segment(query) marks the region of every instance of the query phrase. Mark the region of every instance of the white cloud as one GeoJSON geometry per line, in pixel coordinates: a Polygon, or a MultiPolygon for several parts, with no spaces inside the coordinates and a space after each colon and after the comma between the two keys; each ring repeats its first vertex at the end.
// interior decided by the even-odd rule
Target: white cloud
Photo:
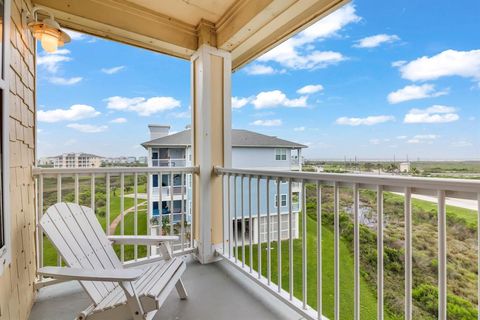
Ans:
{"type": "Polygon", "coordinates": [[[404,65],[408,62],[404,60],[397,60],[399,61],[395,61],[391,63],[392,67],[399,67],[404,65]]]}
{"type": "Polygon", "coordinates": [[[37,60],[37,65],[44,68],[51,73],[55,73],[58,71],[60,63],[65,62],[71,61],[73,59],[68,56],[71,52],[67,49],[61,49],[53,53],[45,53],[38,55],[37,60]]]}
{"type": "Polygon", "coordinates": [[[82,40],[88,37],[85,34],[75,31],[68,29],[64,29],[65,32],[70,36],[72,40],[76,41],[77,40],[82,40]]]}
{"type": "Polygon", "coordinates": [[[78,131],[85,133],[97,133],[105,131],[108,129],[108,126],[104,125],[99,125],[99,126],[87,124],[85,124],[72,123],[67,125],[67,127],[68,127],[78,131]]]}
{"type": "Polygon", "coordinates": [[[282,73],[285,71],[278,71],[273,68],[273,67],[261,64],[254,64],[249,66],[248,66],[244,69],[247,74],[254,75],[265,75],[278,73],[282,73]]]}
{"type": "Polygon", "coordinates": [[[122,117],[118,117],[120,118],[116,118],[110,121],[111,123],[115,123],[119,124],[122,123],[126,123],[127,121],[127,119],[122,117]]]}
{"type": "Polygon", "coordinates": [[[361,48],[373,48],[378,46],[384,43],[391,43],[400,40],[400,39],[397,35],[379,34],[371,36],[358,40],[354,46],[354,47],[361,48]]]}
{"type": "Polygon", "coordinates": [[[312,94],[324,90],[324,88],[322,85],[318,84],[319,85],[307,85],[297,90],[297,93],[302,94],[312,94]]]}
{"type": "Polygon", "coordinates": [[[88,105],[76,104],[67,109],[41,110],[38,111],[38,121],[52,123],[62,121],[75,121],[95,117],[101,114],[93,107],[88,105]]]}
{"type": "Polygon", "coordinates": [[[430,144],[434,142],[432,141],[435,140],[440,136],[433,134],[423,134],[421,135],[416,135],[412,138],[408,140],[407,139],[407,143],[412,144],[417,144],[426,143],[430,144]]]}
{"type": "Polygon", "coordinates": [[[294,131],[298,132],[302,132],[305,131],[305,127],[303,126],[299,127],[294,128],[294,131]]]}
{"type": "Polygon", "coordinates": [[[180,107],[180,102],[172,97],[154,97],[148,98],[141,97],[129,98],[117,96],[113,96],[106,99],[107,103],[107,108],[109,109],[121,111],[130,111],[137,112],[141,116],[149,116],[156,113],[174,109],[180,107]]]}
{"type": "Polygon", "coordinates": [[[404,123],[444,123],[456,121],[459,119],[459,115],[456,113],[456,109],[452,107],[439,105],[434,105],[430,107],[425,109],[412,109],[405,115],[404,119],[404,123]]]}
{"type": "Polygon", "coordinates": [[[259,126],[268,126],[266,127],[274,126],[278,126],[282,125],[282,120],[278,119],[274,119],[270,120],[257,120],[249,124],[259,126]]]}
{"type": "Polygon", "coordinates": [[[249,103],[251,99],[249,98],[232,97],[231,101],[231,105],[233,109],[239,109],[244,107],[245,106],[249,103]]]}
{"type": "Polygon", "coordinates": [[[62,77],[51,77],[47,79],[49,80],[48,81],[54,84],[60,85],[64,85],[66,86],[70,85],[74,85],[78,83],[84,79],[81,77],[64,78],[62,77]]]}
{"type": "Polygon", "coordinates": [[[121,65],[123,66],[118,66],[110,68],[102,68],[101,71],[106,74],[110,74],[109,75],[117,73],[125,68],[125,66],[121,65]]]}
{"type": "Polygon", "coordinates": [[[431,57],[424,56],[400,66],[399,68],[402,78],[413,81],[423,81],[434,80],[442,77],[453,76],[458,76],[466,78],[472,78],[477,81],[480,81],[480,50],[460,51],[449,49],[431,57]]]}
{"type": "Polygon", "coordinates": [[[395,137],[400,140],[404,140],[408,138],[406,137],[408,136],[402,135],[395,137]]]}
{"type": "Polygon", "coordinates": [[[451,146],[456,147],[462,148],[463,147],[469,147],[473,145],[470,141],[464,140],[457,140],[459,141],[455,141],[451,143],[451,146]]]}
{"type": "Polygon", "coordinates": [[[386,115],[382,115],[378,116],[370,116],[363,118],[345,117],[341,117],[336,120],[336,124],[343,125],[357,126],[362,125],[373,125],[386,122],[393,121],[396,119],[392,116],[386,115]]]}
{"type": "Polygon", "coordinates": [[[369,140],[370,144],[377,145],[381,143],[381,139],[375,138],[376,139],[371,139],[369,140]]]}
{"type": "Polygon", "coordinates": [[[174,118],[181,119],[189,119],[191,116],[191,111],[186,111],[182,112],[173,112],[168,115],[172,117],[174,118]]]}
{"type": "Polygon", "coordinates": [[[272,91],[261,92],[255,96],[255,97],[252,101],[252,103],[256,109],[271,108],[280,106],[289,107],[307,107],[307,96],[302,96],[298,98],[294,99],[289,99],[282,91],[278,90],[274,90],[272,91]]]}
{"type": "Polygon", "coordinates": [[[289,39],[263,55],[257,60],[263,62],[275,62],[284,67],[295,69],[309,69],[324,68],[330,65],[338,63],[346,59],[341,53],[330,51],[322,51],[314,50],[313,43],[337,35],[340,30],[348,24],[360,21],[361,19],[355,12],[355,7],[351,4],[347,4],[306,29],[294,37],[289,39]]]}
{"type": "Polygon", "coordinates": [[[426,98],[442,96],[447,94],[449,90],[436,91],[434,84],[424,84],[422,85],[408,85],[403,88],[388,94],[387,99],[389,103],[394,104],[411,100],[421,99],[426,98]]]}

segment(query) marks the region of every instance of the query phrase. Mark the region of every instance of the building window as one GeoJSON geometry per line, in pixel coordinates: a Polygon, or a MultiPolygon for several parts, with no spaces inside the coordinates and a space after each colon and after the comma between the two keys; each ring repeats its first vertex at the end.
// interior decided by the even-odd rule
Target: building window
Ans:
{"type": "Polygon", "coordinates": [[[281,148],[276,148],[275,151],[275,159],[278,160],[287,160],[287,149],[281,148]]]}
{"type": "MultiPolygon", "coordinates": [[[[281,199],[281,207],[286,207],[287,205],[287,194],[282,194],[280,195],[281,199]]],[[[278,207],[278,198],[276,194],[275,197],[275,207],[278,207]]]]}

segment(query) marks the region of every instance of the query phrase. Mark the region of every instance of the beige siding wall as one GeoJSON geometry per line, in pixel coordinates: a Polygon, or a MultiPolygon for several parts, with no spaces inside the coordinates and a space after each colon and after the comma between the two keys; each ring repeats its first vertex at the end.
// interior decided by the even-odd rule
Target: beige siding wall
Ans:
{"type": "Polygon", "coordinates": [[[34,97],[35,83],[34,79],[35,73],[34,42],[29,31],[21,24],[21,8],[27,8],[27,2],[20,0],[12,0],[11,11],[10,42],[11,40],[10,61],[11,67],[9,71],[10,94],[9,98],[10,116],[9,122],[10,130],[9,138],[10,166],[10,190],[12,253],[12,263],[6,267],[3,274],[0,278],[0,320],[20,320],[27,319],[35,296],[33,287],[36,267],[35,252],[35,221],[34,198],[34,182],[32,176],[32,167],[34,163],[35,133],[34,129],[35,121],[34,114],[35,110],[34,97]]]}

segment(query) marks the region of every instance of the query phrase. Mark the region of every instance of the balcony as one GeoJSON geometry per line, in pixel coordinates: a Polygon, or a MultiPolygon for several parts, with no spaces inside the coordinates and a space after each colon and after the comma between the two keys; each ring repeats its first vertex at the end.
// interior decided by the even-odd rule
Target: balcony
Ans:
{"type": "Polygon", "coordinates": [[[152,166],[155,167],[186,167],[186,159],[152,159],[152,166]]]}
{"type": "MultiPolygon", "coordinates": [[[[43,233],[39,221],[47,208],[57,202],[68,201],[91,207],[107,235],[179,235],[173,246],[175,256],[189,256],[185,285],[190,292],[189,301],[180,301],[171,295],[161,309],[166,319],[385,319],[446,319],[449,312],[465,311],[460,319],[477,319],[480,308],[477,283],[480,252],[478,248],[480,181],[382,176],[327,174],[232,169],[232,73],[348,2],[342,0],[276,1],[217,1],[218,6],[211,10],[211,1],[170,1],[168,6],[151,0],[107,1],[89,0],[75,1],[26,0],[5,2],[2,22],[4,57],[0,84],[2,95],[2,195],[0,265],[0,318],[25,320],[37,295],[30,319],[72,319],[89,302],[76,283],[41,277],[37,271],[42,266],[62,266],[64,261],[43,233]],[[39,79],[35,66],[36,42],[27,26],[27,17],[49,15],[63,27],[188,60],[191,65],[192,161],[183,159],[154,159],[151,168],[128,168],[40,169],[32,167],[37,159],[37,92],[39,79]],[[159,221],[152,220],[152,201],[156,192],[162,198],[164,189],[152,190],[152,175],[192,175],[192,212],[186,212],[185,207],[159,221]],[[447,212],[452,199],[474,201],[477,207],[466,214],[473,223],[461,227],[461,218],[447,212]],[[271,194],[283,183],[288,186],[287,219],[275,219],[280,213],[271,194]],[[434,205],[420,212],[415,204],[417,196],[432,198],[434,205]],[[459,264],[454,255],[457,248],[470,258],[468,265],[459,264]],[[418,222],[423,219],[431,222],[420,238],[418,222]],[[429,281],[426,287],[418,289],[417,282],[425,277],[429,281]],[[429,269],[429,274],[418,272],[420,262],[429,269]],[[265,207],[265,219],[252,220],[265,207]],[[428,256],[421,250],[432,247],[435,254],[428,256]],[[293,198],[294,189],[302,191],[297,202],[293,198]],[[461,285],[451,288],[450,279],[456,279],[461,285]],[[42,7],[42,13],[34,14],[33,6],[42,7]]],[[[149,245],[118,245],[113,248],[125,267],[142,267],[164,259],[158,247],[149,245]]],[[[170,147],[186,147],[172,140],[170,147]]],[[[176,197],[175,190],[164,191],[176,197]]],[[[181,187],[180,196],[187,193],[181,187]]]]}
{"type": "MultiPolygon", "coordinates": [[[[447,308],[447,257],[447,226],[446,204],[451,198],[476,200],[480,189],[480,181],[363,175],[325,174],[297,172],[226,169],[218,167],[214,171],[223,181],[222,214],[222,240],[216,247],[217,263],[202,266],[190,259],[185,284],[191,292],[188,302],[179,301],[174,292],[160,312],[163,318],[188,319],[193,315],[198,319],[212,319],[212,311],[220,319],[228,318],[237,319],[253,318],[272,319],[317,319],[319,314],[329,318],[358,316],[364,318],[385,312],[384,277],[392,262],[386,255],[391,249],[384,238],[391,216],[384,208],[385,198],[397,193],[403,203],[401,221],[403,228],[402,256],[405,286],[400,295],[405,305],[404,314],[419,312],[412,299],[413,274],[415,266],[413,237],[415,233],[415,212],[412,208],[412,200],[420,195],[437,198],[438,286],[440,308],[447,308]],[[309,194],[309,200],[301,202],[297,235],[293,218],[299,203],[294,202],[290,193],[286,227],[287,237],[280,238],[279,230],[284,222],[274,218],[280,211],[273,199],[263,196],[281,187],[285,182],[291,191],[296,184],[303,194],[309,194]],[[361,255],[366,227],[375,238],[377,287],[375,294],[365,298],[365,263],[361,255]],[[352,270],[344,265],[345,238],[353,239],[352,270]],[[267,208],[266,223],[256,220],[259,225],[254,228],[253,219],[260,208],[267,208]],[[367,217],[364,208],[367,194],[376,210],[367,217]],[[373,315],[366,310],[373,302],[375,307],[373,315]],[[200,293],[215,286],[209,296],[200,293]],[[327,258],[322,254],[331,252],[333,256],[327,258]],[[219,307],[214,309],[207,307],[213,303],[219,307]],[[250,228],[259,234],[246,232],[250,228]],[[351,229],[344,224],[350,220],[351,229]],[[235,315],[228,315],[235,307],[235,315]],[[330,231],[334,239],[327,238],[330,231]],[[254,239],[263,239],[259,244],[254,239]]],[[[147,189],[153,174],[199,174],[197,168],[176,168],[174,173],[168,168],[100,168],[96,169],[34,169],[37,184],[39,216],[53,202],[69,200],[94,207],[106,216],[97,215],[107,234],[128,235],[155,234],[179,235],[180,239],[174,246],[174,255],[198,254],[198,245],[192,232],[199,221],[194,212],[188,220],[183,207],[156,223],[147,217],[149,198],[140,200],[139,193],[147,189]],[[105,193],[106,205],[100,201],[105,193]]],[[[81,289],[73,283],[60,283],[47,279],[40,279],[35,286],[42,288],[30,319],[51,319],[53,310],[59,309],[66,318],[72,317],[88,303],[81,289]]],[[[140,266],[162,259],[156,247],[119,246],[114,249],[126,266],[140,266]]],[[[45,237],[39,235],[38,265],[62,264],[45,237]]]]}

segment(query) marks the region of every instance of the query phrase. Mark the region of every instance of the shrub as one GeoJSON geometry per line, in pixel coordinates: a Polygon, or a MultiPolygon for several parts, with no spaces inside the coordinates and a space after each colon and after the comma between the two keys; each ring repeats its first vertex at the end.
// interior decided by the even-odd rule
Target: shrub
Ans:
{"type": "MultiPolygon", "coordinates": [[[[477,310],[470,302],[457,296],[452,294],[447,294],[447,319],[456,320],[477,319],[477,310]]],[[[425,310],[435,316],[438,316],[438,288],[433,285],[423,284],[412,290],[412,297],[416,302],[419,305],[425,310]]]]}

